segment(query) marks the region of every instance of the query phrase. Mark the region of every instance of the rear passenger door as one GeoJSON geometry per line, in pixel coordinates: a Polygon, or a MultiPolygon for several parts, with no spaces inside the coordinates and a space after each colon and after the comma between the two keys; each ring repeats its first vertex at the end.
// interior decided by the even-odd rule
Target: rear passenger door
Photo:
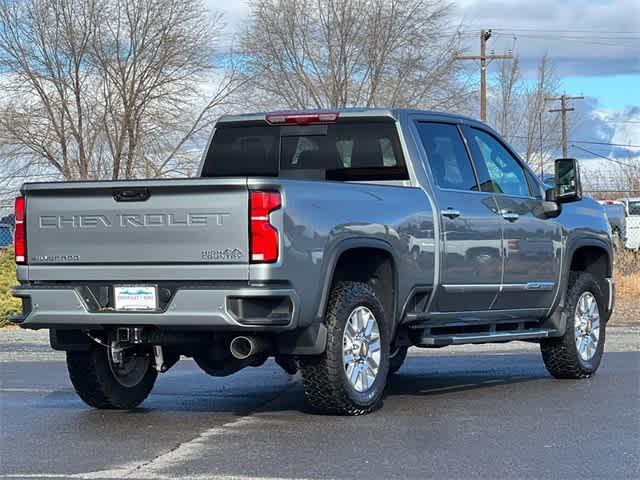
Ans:
{"type": "Polygon", "coordinates": [[[430,310],[437,312],[488,311],[499,290],[502,270],[501,239],[502,218],[498,214],[498,209],[494,194],[480,191],[477,179],[457,124],[426,122],[418,122],[417,127],[427,158],[427,171],[431,172],[442,228],[441,241],[443,245],[440,263],[440,286],[430,310]]]}
{"type": "Polygon", "coordinates": [[[503,233],[504,257],[503,283],[497,298],[492,308],[497,310],[508,309],[545,309],[551,306],[559,277],[561,262],[561,245],[562,233],[560,225],[543,215],[541,191],[535,188],[535,182],[516,156],[496,137],[487,131],[465,126],[463,131],[470,149],[482,190],[494,193],[498,205],[503,233]]]}

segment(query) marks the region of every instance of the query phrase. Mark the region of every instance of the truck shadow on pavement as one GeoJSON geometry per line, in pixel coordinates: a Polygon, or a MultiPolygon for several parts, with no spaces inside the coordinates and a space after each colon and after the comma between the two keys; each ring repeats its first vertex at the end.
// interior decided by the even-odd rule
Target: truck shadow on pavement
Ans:
{"type": "MultiPolygon", "coordinates": [[[[304,405],[302,384],[299,374],[291,378],[273,366],[266,367],[263,374],[257,369],[248,369],[231,377],[211,378],[194,368],[182,369],[178,372],[170,372],[161,378],[149,398],[138,408],[125,412],[114,411],[101,413],[111,415],[140,415],[164,412],[223,413],[235,415],[247,415],[257,411],[261,412],[298,411],[312,413],[304,405]]],[[[386,403],[394,402],[394,397],[410,396],[415,397],[444,396],[468,391],[489,390],[498,387],[541,381],[555,383],[554,379],[547,373],[538,353],[500,355],[490,354],[456,355],[428,355],[410,356],[400,371],[389,378],[386,393],[386,403]]],[[[97,412],[84,405],[71,389],[57,389],[38,400],[33,406],[37,408],[70,409],[82,410],[86,413],[97,412]]]]}
{"type": "Polygon", "coordinates": [[[389,378],[386,394],[390,397],[401,395],[424,396],[441,395],[542,380],[552,380],[551,376],[545,370],[540,357],[534,354],[522,355],[506,355],[432,356],[409,357],[400,371],[389,378]]]}

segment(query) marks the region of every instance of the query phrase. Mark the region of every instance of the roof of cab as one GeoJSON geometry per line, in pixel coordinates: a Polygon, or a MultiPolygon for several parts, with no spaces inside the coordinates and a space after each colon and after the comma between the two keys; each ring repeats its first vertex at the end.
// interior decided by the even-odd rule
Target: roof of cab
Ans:
{"type": "Polygon", "coordinates": [[[267,115],[280,114],[312,114],[334,112],[339,113],[341,118],[373,118],[388,117],[396,120],[403,115],[408,115],[417,114],[452,120],[460,120],[472,123],[480,123],[478,120],[460,115],[437,111],[431,111],[415,109],[397,108],[392,109],[386,108],[340,108],[336,109],[319,109],[297,110],[288,110],[259,112],[230,115],[224,115],[218,119],[218,123],[228,123],[258,121],[264,120],[267,115]]]}

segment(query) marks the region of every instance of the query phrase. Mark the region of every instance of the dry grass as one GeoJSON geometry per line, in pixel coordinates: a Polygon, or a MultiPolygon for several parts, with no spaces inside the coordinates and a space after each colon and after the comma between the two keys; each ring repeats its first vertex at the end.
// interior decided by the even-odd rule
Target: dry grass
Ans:
{"type": "Polygon", "coordinates": [[[640,253],[627,250],[621,250],[616,252],[616,262],[614,276],[616,283],[616,307],[611,322],[615,324],[630,324],[635,325],[640,324],[640,253]]]}
{"type": "Polygon", "coordinates": [[[640,303],[640,254],[629,250],[616,251],[616,261],[614,274],[616,281],[617,292],[620,298],[631,299],[635,299],[640,303]]]}
{"type": "Polygon", "coordinates": [[[615,267],[617,272],[623,275],[629,275],[640,274],[640,252],[626,249],[620,249],[616,251],[615,258],[615,267]]]}
{"type": "Polygon", "coordinates": [[[635,299],[640,304],[640,272],[635,274],[627,275],[617,274],[615,275],[616,285],[616,292],[619,298],[627,299],[631,300],[635,299]]]}
{"type": "Polygon", "coordinates": [[[7,325],[9,317],[18,313],[21,307],[20,301],[11,296],[11,288],[17,284],[13,250],[0,250],[0,327],[7,325]]]}

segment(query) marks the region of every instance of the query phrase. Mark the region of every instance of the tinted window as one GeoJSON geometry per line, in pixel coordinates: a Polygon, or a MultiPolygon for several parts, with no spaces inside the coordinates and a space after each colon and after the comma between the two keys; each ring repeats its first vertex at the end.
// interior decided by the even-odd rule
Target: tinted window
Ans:
{"type": "Polygon", "coordinates": [[[531,194],[524,170],[520,164],[502,144],[491,135],[483,131],[466,127],[465,132],[473,157],[480,183],[481,190],[487,192],[503,193],[509,195],[530,196],[531,194]]]}
{"type": "Polygon", "coordinates": [[[239,176],[258,175],[300,178],[326,178],[337,180],[408,179],[395,124],[391,122],[357,122],[323,125],[299,126],[294,125],[278,126],[251,126],[247,125],[233,126],[221,125],[216,131],[206,157],[202,175],[206,177],[235,175],[239,176]]]}
{"type": "Polygon", "coordinates": [[[422,142],[426,151],[430,168],[437,185],[442,188],[462,190],[477,190],[476,179],[463,142],[456,125],[432,123],[419,123],[418,128],[422,142]]]}
{"type": "Polygon", "coordinates": [[[260,126],[224,126],[216,129],[212,142],[207,154],[202,174],[203,177],[226,176],[245,176],[249,175],[266,176],[275,176],[278,172],[278,154],[279,134],[278,130],[260,126]]]}
{"type": "Polygon", "coordinates": [[[629,215],[640,215],[640,201],[629,201],[629,215]]]}
{"type": "Polygon", "coordinates": [[[351,124],[304,127],[293,127],[292,131],[287,131],[289,127],[282,127],[282,149],[280,163],[281,170],[297,170],[322,169],[326,170],[350,168],[373,168],[396,167],[400,165],[400,152],[395,127],[390,124],[359,124],[351,124]]]}

